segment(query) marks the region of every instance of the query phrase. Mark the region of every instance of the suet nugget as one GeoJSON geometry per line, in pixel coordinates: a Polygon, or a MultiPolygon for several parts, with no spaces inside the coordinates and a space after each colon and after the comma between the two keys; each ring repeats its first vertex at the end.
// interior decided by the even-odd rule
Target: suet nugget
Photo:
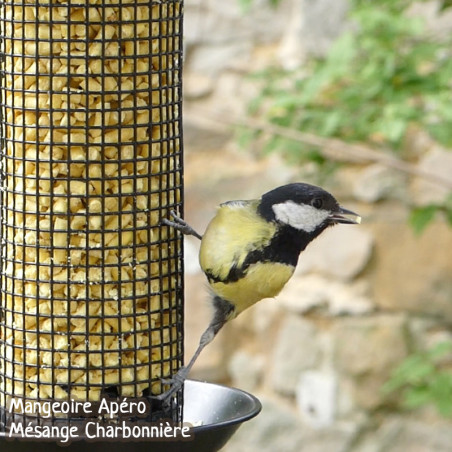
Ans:
{"type": "Polygon", "coordinates": [[[180,389],[195,361],[205,346],[210,343],[224,324],[260,300],[278,295],[295,271],[299,256],[309,243],[329,227],[338,223],[349,224],[360,224],[360,217],[355,213],[340,206],[333,196],[321,188],[303,183],[292,183],[270,191],[257,200],[230,201],[221,204],[216,214],[209,224],[203,236],[194,231],[188,224],[173,214],[174,221],[164,220],[164,224],[177,228],[186,234],[193,235],[201,239],[201,244],[199,257],[201,267],[207,278],[211,289],[214,312],[212,320],[201,338],[198,348],[187,366],[180,369],[170,382],[171,386],[169,390],[162,394],[159,398],[166,401],[180,389]]]}

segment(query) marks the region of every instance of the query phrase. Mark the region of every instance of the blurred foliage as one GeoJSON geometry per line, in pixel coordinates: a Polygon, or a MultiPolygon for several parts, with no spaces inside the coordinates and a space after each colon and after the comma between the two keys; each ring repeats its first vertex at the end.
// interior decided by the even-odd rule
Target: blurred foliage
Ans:
{"type": "Polygon", "coordinates": [[[440,8],[440,10],[444,10],[448,8],[452,7],[452,0],[442,0],[440,8]]]}
{"type": "MultiPolygon", "coordinates": [[[[238,0],[238,2],[240,6],[244,12],[248,12],[255,3],[256,3],[255,0],[238,0]]],[[[280,2],[281,4],[281,0],[264,0],[273,7],[276,7],[280,2]]]]}
{"type": "Polygon", "coordinates": [[[426,206],[419,207],[412,209],[409,221],[414,231],[418,235],[422,233],[423,231],[433,219],[438,209],[438,205],[428,205],[426,206]]]}
{"type": "Polygon", "coordinates": [[[414,122],[422,124],[441,144],[452,146],[452,105],[450,98],[452,76],[451,39],[441,43],[425,36],[421,17],[407,17],[403,4],[411,3],[403,0],[381,0],[377,3],[366,0],[354,0],[350,18],[355,27],[338,38],[325,58],[311,60],[307,66],[290,71],[279,68],[270,68],[254,76],[262,82],[263,89],[251,106],[251,113],[263,112],[273,123],[316,133],[323,136],[334,136],[345,140],[364,141],[399,149],[409,124],[414,122]]]}
{"type": "Polygon", "coordinates": [[[389,394],[396,392],[401,394],[403,407],[413,409],[429,405],[433,405],[437,408],[438,413],[445,417],[452,417],[452,373],[444,366],[444,362],[447,356],[451,354],[452,350],[452,342],[448,341],[438,344],[429,350],[415,353],[406,358],[395,370],[392,374],[388,382],[382,388],[384,393],[389,394]]]}
{"type": "MultiPolygon", "coordinates": [[[[452,85],[452,35],[440,40],[427,34],[421,17],[407,16],[407,8],[415,2],[411,0],[351,0],[350,29],[336,40],[326,57],[312,59],[302,67],[288,70],[278,67],[269,68],[252,75],[261,86],[260,94],[250,103],[249,110],[250,115],[260,116],[274,124],[327,137],[333,137],[352,142],[365,142],[375,147],[389,148],[397,154],[402,149],[410,124],[426,130],[433,138],[446,147],[452,147],[452,104],[450,96],[452,85]]],[[[242,130],[240,141],[247,145],[258,139],[264,143],[264,151],[280,151],[287,158],[296,162],[311,161],[323,168],[331,169],[334,165],[326,159],[314,148],[267,132],[252,130],[242,130]]],[[[412,211],[411,222],[417,232],[421,232],[439,210],[445,210],[450,220],[450,206],[437,205],[412,211]]],[[[443,0],[443,8],[450,7],[452,2],[443,0]]]]}
{"type": "Polygon", "coordinates": [[[438,212],[442,212],[444,215],[449,225],[452,227],[452,193],[446,200],[443,204],[432,204],[425,206],[413,208],[410,216],[409,221],[413,229],[416,234],[421,234],[428,225],[433,219],[438,212]]]}

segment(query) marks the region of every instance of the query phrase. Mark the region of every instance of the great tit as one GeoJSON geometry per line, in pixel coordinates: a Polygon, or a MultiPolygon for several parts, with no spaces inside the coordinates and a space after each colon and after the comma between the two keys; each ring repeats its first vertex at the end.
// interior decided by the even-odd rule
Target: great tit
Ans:
{"type": "Polygon", "coordinates": [[[347,224],[358,224],[361,218],[355,213],[340,206],[333,196],[321,188],[304,183],[292,183],[274,189],[264,194],[260,199],[229,201],[220,205],[215,216],[210,222],[203,236],[199,234],[172,211],[173,221],[164,218],[163,224],[176,228],[186,234],[195,236],[201,240],[199,259],[201,267],[206,276],[210,286],[214,310],[212,319],[208,327],[201,337],[199,345],[192,359],[168,382],[172,386],[158,398],[162,400],[167,400],[181,388],[190,370],[204,347],[210,343],[224,324],[261,299],[277,296],[293,274],[300,254],[310,242],[330,226],[340,223],[347,224]]]}

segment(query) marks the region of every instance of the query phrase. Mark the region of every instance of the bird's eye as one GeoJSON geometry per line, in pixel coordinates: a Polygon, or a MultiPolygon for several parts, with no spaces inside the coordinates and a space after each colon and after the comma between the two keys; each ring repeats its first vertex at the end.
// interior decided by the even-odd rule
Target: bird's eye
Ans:
{"type": "Polygon", "coordinates": [[[318,198],[314,198],[311,203],[311,205],[317,209],[319,209],[323,206],[323,202],[322,199],[318,198]]]}

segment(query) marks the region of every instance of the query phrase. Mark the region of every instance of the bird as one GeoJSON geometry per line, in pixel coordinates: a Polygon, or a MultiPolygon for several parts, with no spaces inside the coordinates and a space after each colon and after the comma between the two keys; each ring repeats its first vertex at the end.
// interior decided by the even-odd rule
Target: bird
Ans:
{"type": "Polygon", "coordinates": [[[163,381],[171,387],[156,398],[167,402],[181,389],[190,371],[203,349],[210,343],[225,324],[262,299],[276,297],[293,274],[297,265],[300,253],[317,237],[328,228],[337,224],[357,224],[361,222],[361,216],[341,206],[330,193],[319,187],[305,183],[297,182],[278,187],[262,195],[260,199],[227,201],[221,204],[202,236],[173,211],[170,212],[172,219],[163,218],[162,223],[201,240],[199,255],[200,266],[206,277],[210,288],[213,311],[213,316],[206,330],[202,335],[197,349],[188,364],[184,366],[170,379],[163,381]]]}

